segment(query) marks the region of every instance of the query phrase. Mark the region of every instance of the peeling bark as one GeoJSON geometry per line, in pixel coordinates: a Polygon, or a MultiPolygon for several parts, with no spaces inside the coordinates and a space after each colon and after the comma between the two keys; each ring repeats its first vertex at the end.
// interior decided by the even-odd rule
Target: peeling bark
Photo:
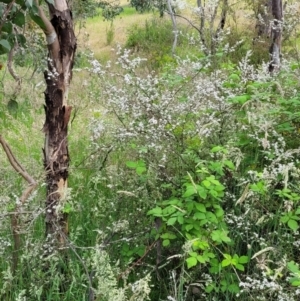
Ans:
{"type": "Polygon", "coordinates": [[[68,148],[68,125],[70,118],[72,107],[68,105],[68,92],[72,74],[72,70],[76,48],[76,40],[73,28],[72,14],[65,0],[55,1],[55,6],[49,4],[50,22],[45,16],[41,8],[39,6],[39,14],[45,25],[44,33],[45,33],[48,46],[48,70],[44,72],[44,75],[47,86],[45,93],[45,112],[46,118],[43,130],[45,134],[44,152],[44,166],[46,173],[47,192],[46,205],[46,237],[56,238],[55,240],[60,248],[64,248],[66,244],[66,239],[68,235],[68,214],[63,212],[64,203],[67,187],[68,169],[70,160],[68,148]]]}

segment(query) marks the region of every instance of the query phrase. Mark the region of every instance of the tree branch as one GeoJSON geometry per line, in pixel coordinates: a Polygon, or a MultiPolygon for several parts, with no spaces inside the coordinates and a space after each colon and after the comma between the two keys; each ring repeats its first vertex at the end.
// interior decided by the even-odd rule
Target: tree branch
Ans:
{"type": "Polygon", "coordinates": [[[20,229],[19,222],[19,216],[20,214],[19,209],[25,202],[28,198],[32,191],[36,188],[37,184],[35,180],[31,177],[18,161],[13,154],[9,146],[3,137],[0,134],[0,142],[6,154],[11,165],[15,170],[18,173],[29,183],[28,187],[24,190],[20,199],[20,203],[21,204],[17,203],[14,210],[15,211],[11,218],[11,226],[13,234],[14,244],[13,256],[12,261],[12,269],[13,273],[16,271],[18,263],[18,252],[20,248],[21,244],[19,229],[20,229]]]}

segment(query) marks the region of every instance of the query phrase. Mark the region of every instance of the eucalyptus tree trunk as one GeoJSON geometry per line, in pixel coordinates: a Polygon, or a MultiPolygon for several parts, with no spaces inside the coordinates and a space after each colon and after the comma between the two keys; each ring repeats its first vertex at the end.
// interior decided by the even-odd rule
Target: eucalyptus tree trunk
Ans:
{"type": "Polygon", "coordinates": [[[43,130],[45,134],[45,139],[43,151],[44,155],[44,166],[46,173],[47,194],[45,219],[46,225],[46,237],[54,239],[58,247],[63,248],[66,244],[66,238],[68,234],[68,218],[67,213],[63,211],[67,190],[68,169],[70,160],[68,148],[68,124],[70,117],[72,107],[68,105],[68,92],[72,74],[72,70],[76,48],[76,40],[73,28],[72,14],[69,8],[67,0],[54,0],[54,6],[48,2],[50,21],[45,15],[41,7],[39,7],[39,14],[44,23],[43,30],[46,36],[48,48],[48,68],[44,74],[47,87],[45,93],[45,112],[46,118],[43,130]]]}
{"type": "Polygon", "coordinates": [[[269,68],[269,72],[272,72],[280,67],[281,46],[282,32],[283,13],[283,9],[282,0],[272,0],[272,9],[273,21],[271,25],[271,44],[269,49],[270,59],[269,68]]]}

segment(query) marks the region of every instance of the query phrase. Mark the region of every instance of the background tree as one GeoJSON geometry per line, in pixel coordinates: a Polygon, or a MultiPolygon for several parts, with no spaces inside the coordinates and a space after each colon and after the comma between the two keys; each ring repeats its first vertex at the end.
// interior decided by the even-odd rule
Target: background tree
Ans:
{"type": "Polygon", "coordinates": [[[271,72],[280,67],[281,45],[282,36],[283,20],[283,9],[282,0],[272,0],[272,12],[273,20],[271,24],[271,43],[269,51],[270,55],[270,59],[269,70],[271,72]]]}

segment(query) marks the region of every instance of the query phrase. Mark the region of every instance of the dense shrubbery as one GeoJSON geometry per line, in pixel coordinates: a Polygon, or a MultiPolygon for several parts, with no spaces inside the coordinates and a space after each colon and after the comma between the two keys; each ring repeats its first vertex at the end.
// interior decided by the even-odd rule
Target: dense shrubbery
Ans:
{"type": "MultiPolygon", "coordinates": [[[[93,72],[100,76],[99,84],[104,83],[101,92],[105,110],[100,114],[95,111],[95,118],[91,124],[93,144],[103,147],[108,142],[121,157],[121,161],[113,159],[114,172],[113,181],[109,185],[117,203],[118,191],[124,194],[123,201],[129,198],[140,199],[137,203],[138,217],[129,220],[129,229],[137,229],[136,221],[141,229],[148,229],[148,233],[120,246],[124,253],[139,247],[144,250],[149,259],[143,258],[144,264],[150,264],[149,272],[157,267],[159,276],[172,275],[174,281],[171,285],[169,277],[160,289],[161,300],[188,300],[192,298],[208,300],[249,300],[253,297],[263,300],[296,300],[299,292],[290,285],[296,279],[297,267],[291,268],[297,259],[299,206],[298,173],[299,144],[295,138],[297,132],[299,99],[298,70],[287,61],[279,74],[271,77],[264,66],[256,68],[249,64],[250,52],[239,65],[223,64],[221,69],[209,72],[209,62],[184,60],[177,60],[175,68],[171,66],[158,76],[154,74],[141,75],[138,66],[144,61],[138,58],[131,59],[128,51],[123,51],[117,63],[124,70],[112,76],[110,66],[101,66],[97,61],[93,61],[93,72]],[[202,297],[191,296],[198,289],[202,297]],[[156,250],[150,243],[156,240],[156,250]],[[110,76],[114,79],[107,83],[110,76]]],[[[127,211],[121,219],[126,221],[127,211]]]]}
{"type": "MultiPolygon", "coordinates": [[[[67,267],[60,253],[44,254],[43,187],[42,180],[39,188],[21,209],[20,222],[22,250],[14,250],[10,222],[23,185],[11,170],[5,158],[0,157],[0,173],[4,175],[0,181],[1,234],[0,243],[0,300],[85,300],[128,301],[257,300],[297,301],[300,293],[299,246],[300,195],[299,188],[299,147],[300,103],[299,64],[291,60],[284,60],[280,72],[270,75],[267,70],[268,66],[258,64],[260,60],[243,47],[238,54],[242,59],[232,58],[226,39],[215,55],[205,56],[201,53],[190,57],[169,55],[173,37],[170,24],[159,21],[149,21],[144,29],[136,27],[131,30],[127,46],[149,53],[148,60],[138,57],[139,53],[119,48],[116,60],[101,64],[95,59],[75,85],[79,87],[74,93],[74,109],[76,117],[71,127],[70,152],[72,156],[70,172],[70,185],[62,211],[70,214],[70,234],[68,248],[65,255],[69,259],[67,267]],[[17,271],[12,269],[11,262],[12,252],[18,252],[20,260],[17,271]],[[156,70],[148,72],[149,66],[156,70]]],[[[6,103],[0,106],[1,131],[5,134],[30,173],[42,179],[42,171],[35,170],[40,161],[42,110],[33,95],[42,95],[40,83],[32,81],[17,100],[19,106],[7,113],[6,103]]],[[[191,39],[184,34],[179,49],[185,47],[191,39]]],[[[77,62],[77,68],[87,66],[86,58],[77,62]]],[[[3,94],[9,96],[8,85],[3,86],[3,94]]],[[[230,45],[241,45],[231,37],[230,45]]]]}

